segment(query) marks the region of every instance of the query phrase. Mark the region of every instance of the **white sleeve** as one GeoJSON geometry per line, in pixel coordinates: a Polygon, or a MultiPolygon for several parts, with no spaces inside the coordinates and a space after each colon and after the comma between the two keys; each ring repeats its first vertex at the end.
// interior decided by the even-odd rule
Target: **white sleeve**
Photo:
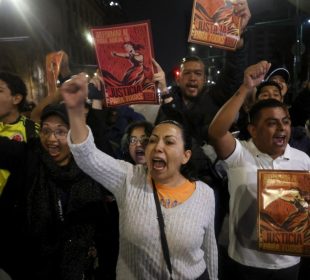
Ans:
{"type": "Polygon", "coordinates": [[[88,137],[84,142],[77,144],[73,144],[70,137],[71,135],[71,131],[69,131],[67,139],[68,139],[68,144],[72,153],[77,164],[83,171],[110,191],[115,195],[120,191],[125,183],[126,178],[128,175],[133,173],[133,165],[127,162],[120,160],[115,159],[98,149],[95,145],[93,135],[90,128],[88,126],[89,132],[88,137]]]}

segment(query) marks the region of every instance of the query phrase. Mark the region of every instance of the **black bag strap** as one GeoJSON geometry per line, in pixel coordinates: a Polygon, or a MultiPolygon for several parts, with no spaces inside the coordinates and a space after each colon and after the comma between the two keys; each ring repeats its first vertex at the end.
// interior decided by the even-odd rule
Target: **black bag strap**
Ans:
{"type": "Polygon", "coordinates": [[[160,204],[157,191],[155,185],[154,181],[152,178],[153,192],[154,198],[157,212],[157,216],[159,224],[160,230],[161,243],[164,257],[168,270],[170,274],[170,280],[173,280],[172,275],[172,267],[170,259],[169,249],[165,233],[164,226],[165,228],[163,216],[160,204]]]}

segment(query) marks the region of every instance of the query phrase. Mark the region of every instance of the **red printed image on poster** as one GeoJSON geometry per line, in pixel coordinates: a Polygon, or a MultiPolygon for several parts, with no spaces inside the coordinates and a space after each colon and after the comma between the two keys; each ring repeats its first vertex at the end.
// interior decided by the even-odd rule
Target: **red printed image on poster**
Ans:
{"type": "Polygon", "coordinates": [[[57,81],[60,69],[61,62],[64,54],[62,50],[57,52],[52,52],[46,55],[46,75],[47,81],[48,95],[52,95],[55,94],[57,87],[57,81]]]}
{"type": "Polygon", "coordinates": [[[154,72],[152,63],[153,53],[153,47],[149,21],[130,23],[119,25],[91,29],[93,35],[98,63],[105,85],[105,100],[106,106],[110,107],[127,104],[158,104],[158,96],[156,92],[155,84],[152,80],[154,72]]]}
{"type": "Polygon", "coordinates": [[[259,200],[258,219],[258,224],[259,248],[262,250],[284,254],[301,255],[310,256],[310,173],[306,171],[276,170],[258,170],[258,196],[259,200]]]}
{"type": "Polygon", "coordinates": [[[232,50],[236,50],[237,43],[240,38],[240,34],[241,18],[234,14],[234,5],[237,0],[194,0],[189,37],[188,41],[199,44],[214,46],[220,48],[232,50]]]}

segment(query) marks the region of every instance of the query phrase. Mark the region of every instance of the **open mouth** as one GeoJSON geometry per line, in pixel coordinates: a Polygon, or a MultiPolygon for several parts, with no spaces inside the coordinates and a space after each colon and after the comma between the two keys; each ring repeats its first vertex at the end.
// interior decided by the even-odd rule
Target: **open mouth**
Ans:
{"type": "Polygon", "coordinates": [[[46,148],[48,148],[48,154],[49,152],[50,156],[55,157],[59,155],[60,151],[59,147],[58,146],[50,145],[46,148]]]}
{"type": "Polygon", "coordinates": [[[192,92],[196,92],[198,88],[198,86],[197,85],[187,84],[186,86],[189,91],[192,92]]]}
{"type": "Polygon", "coordinates": [[[275,145],[280,147],[281,146],[285,145],[286,143],[286,136],[275,136],[274,138],[273,136],[273,141],[275,145]]]}
{"type": "Polygon", "coordinates": [[[135,155],[138,157],[146,156],[145,155],[144,149],[138,148],[137,150],[136,148],[135,155]]]}
{"type": "Polygon", "coordinates": [[[165,161],[163,159],[155,158],[152,161],[152,166],[154,170],[163,170],[166,166],[167,165],[165,161]]]}

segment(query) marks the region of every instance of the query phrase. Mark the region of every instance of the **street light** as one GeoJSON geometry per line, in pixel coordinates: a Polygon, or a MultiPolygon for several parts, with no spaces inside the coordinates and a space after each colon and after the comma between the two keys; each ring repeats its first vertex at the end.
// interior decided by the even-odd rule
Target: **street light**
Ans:
{"type": "Polygon", "coordinates": [[[94,43],[94,41],[92,36],[89,31],[86,31],[85,33],[85,37],[88,43],[90,43],[92,46],[94,43]]]}
{"type": "Polygon", "coordinates": [[[26,3],[22,3],[26,1],[21,0],[7,0],[8,2],[12,2],[15,7],[19,7],[24,4],[26,3]]]}

